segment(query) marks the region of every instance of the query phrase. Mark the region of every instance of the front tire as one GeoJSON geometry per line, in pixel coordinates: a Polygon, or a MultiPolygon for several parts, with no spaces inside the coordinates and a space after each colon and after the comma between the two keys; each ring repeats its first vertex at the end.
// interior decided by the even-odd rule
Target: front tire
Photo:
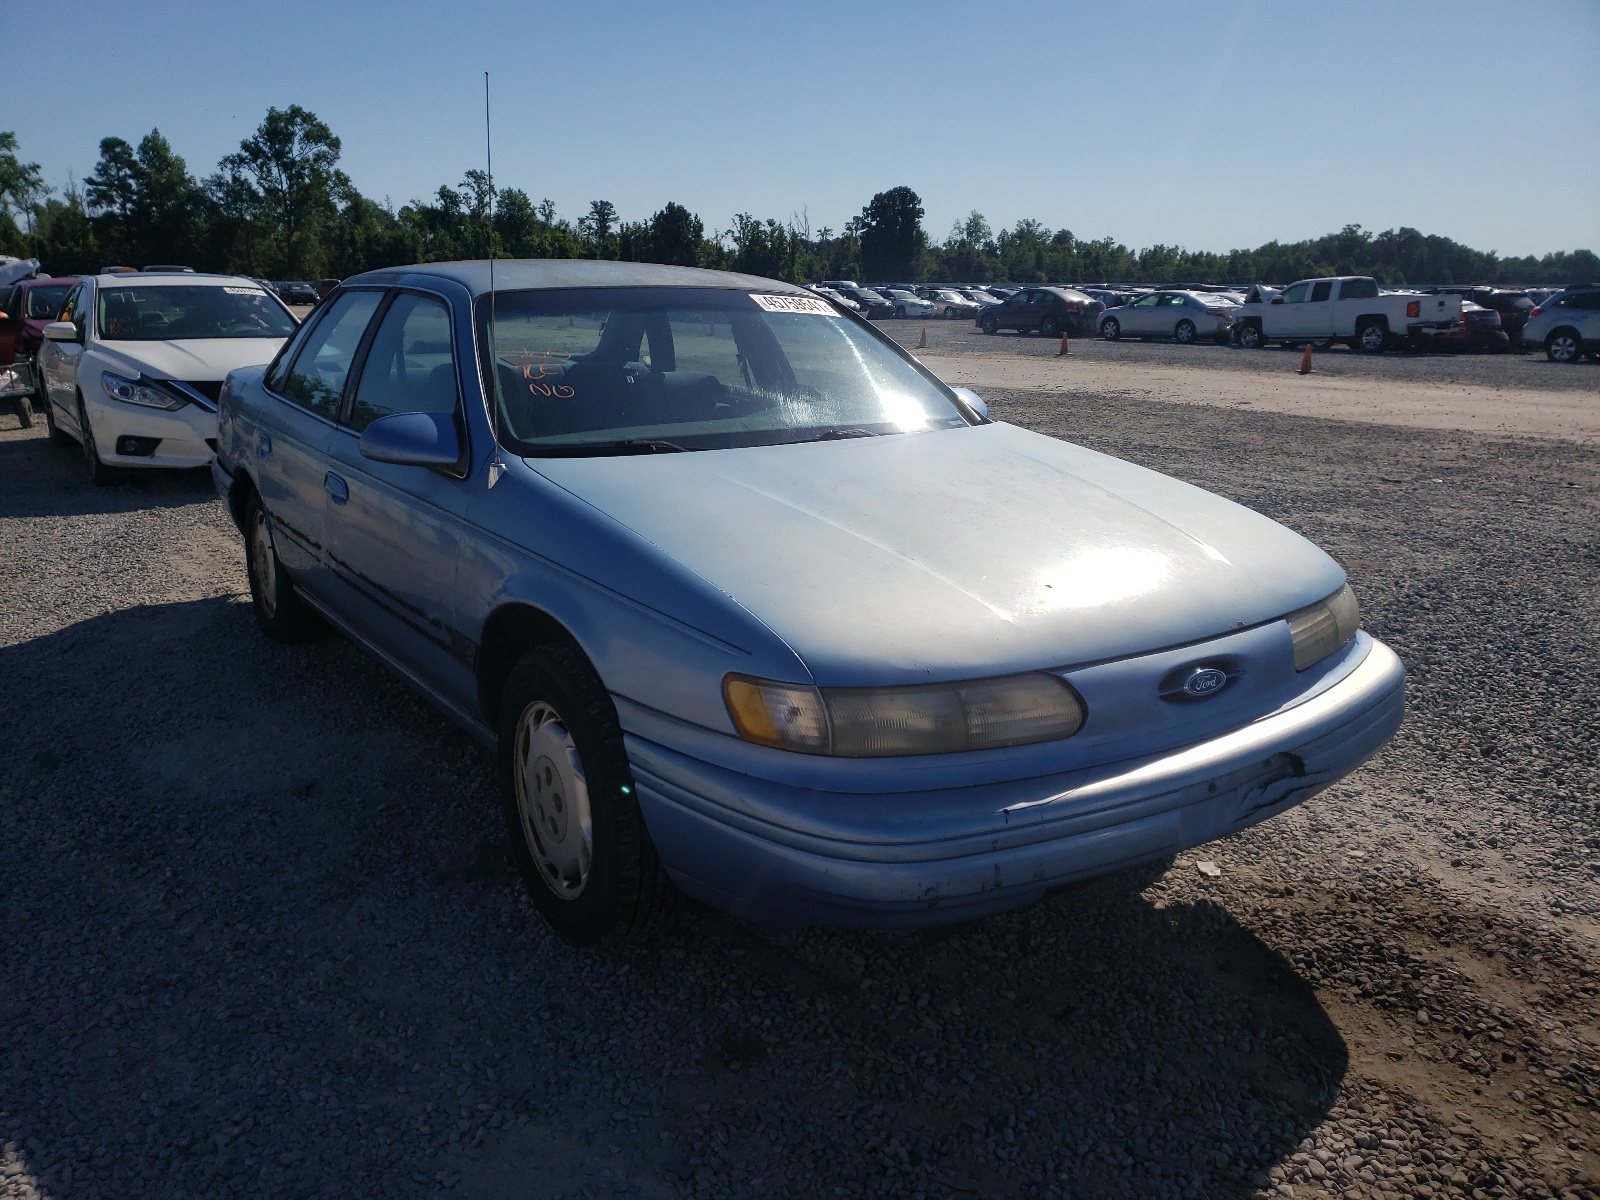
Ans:
{"type": "Polygon", "coordinates": [[[1583,356],[1581,340],[1576,331],[1568,328],[1562,328],[1552,332],[1545,341],[1545,351],[1550,362],[1562,364],[1570,364],[1579,362],[1583,356]]]}
{"type": "Polygon", "coordinates": [[[81,436],[80,440],[91,482],[96,486],[112,486],[126,481],[125,469],[105,464],[101,459],[81,394],[78,398],[78,417],[81,436]]]}
{"type": "Polygon", "coordinates": [[[985,313],[979,318],[979,326],[983,333],[987,335],[996,335],[998,328],[998,323],[993,314],[985,313]]]}
{"type": "Polygon", "coordinates": [[[1174,338],[1179,344],[1191,344],[1195,339],[1197,331],[1193,322],[1187,319],[1179,321],[1175,327],[1174,338]]]}
{"type": "Polygon", "coordinates": [[[1120,337],[1120,323],[1114,318],[1107,318],[1100,324],[1100,333],[1103,339],[1109,341],[1117,341],[1120,337]]]}
{"type": "Polygon", "coordinates": [[[245,506],[243,525],[246,543],[247,573],[253,609],[260,629],[271,641],[288,644],[312,640],[324,630],[322,622],[296,592],[276,553],[270,519],[258,495],[252,492],[245,506]]]}
{"type": "Polygon", "coordinates": [[[44,403],[44,415],[51,445],[60,448],[71,447],[74,443],[72,436],[61,429],[55,421],[53,405],[46,396],[44,403]]]}
{"type": "Polygon", "coordinates": [[[559,937],[575,946],[647,940],[667,924],[678,896],[657,855],[640,811],[614,703],[595,671],[574,644],[554,641],[527,654],[514,666],[501,697],[498,745],[503,807],[512,859],[535,906],[559,937]]]}
{"type": "Polygon", "coordinates": [[[904,305],[897,305],[894,310],[894,317],[897,319],[905,319],[908,314],[904,305]]]}

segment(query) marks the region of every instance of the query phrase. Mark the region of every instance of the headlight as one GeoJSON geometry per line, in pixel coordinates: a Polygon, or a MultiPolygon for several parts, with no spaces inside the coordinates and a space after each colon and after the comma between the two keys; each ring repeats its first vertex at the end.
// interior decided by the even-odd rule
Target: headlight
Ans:
{"type": "Polygon", "coordinates": [[[183,398],[155,385],[153,381],[143,379],[133,380],[108,372],[102,372],[102,384],[107,396],[118,401],[148,407],[172,410],[181,407],[188,402],[183,398]]]}
{"type": "Polygon", "coordinates": [[[1293,641],[1295,670],[1303,671],[1341,648],[1355,635],[1360,623],[1358,604],[1352,589],[1346,583],[1340,590],[1323,600],[1288,615],[1287,620],[1293,641]]]}
{"type": "Polygon", "coordinates": [[[1070,737],[1082,726],[1085,713],[1079,698],[1062,679],[1041,673],[968,683],[894,688],[821,689],[729,674],[724,681],[724,698],[736,729],[745,740],[782,749],[844,757],[870,757],[932,754],[1012,746],[1070,737]]]}

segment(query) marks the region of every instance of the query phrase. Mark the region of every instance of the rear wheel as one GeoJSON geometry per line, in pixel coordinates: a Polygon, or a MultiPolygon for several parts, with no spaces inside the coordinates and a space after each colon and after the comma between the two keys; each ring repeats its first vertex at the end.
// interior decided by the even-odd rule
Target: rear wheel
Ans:
{"type": "Polygon", "coordinates": [[[123,482],[127,477],[124,469],[106,464],[101,460],[93,432],[82,397],[78,396],[78,417],[80,429],[80,441],[89,472],[91,482],[97,486],[110,486],[123,482]]]}
{"type": "Polygon", "coordinates": [[[1106,318],[1100,324],[1100,333],[1103,339],[1110,341],[1118,340],[1120,336],[1120,322],[1114,318],[1106,318]]]}
{"type": "Polygon", "coordinates": [[[1554,330],[1547,338],[1545,344],[1546,353],[1549,361],[1563,364],[1576,363],[1582,358],[1582,350],[1581,339],[1575,330],[1568,328],[1554,330]]]}
{"type": "Polygon", "coordinates": [[[1266,342],[1259,324],[1252,322],[1241,326],[1238,335],[1239,344],[1242,348],[1251,349],[1260,349],[1265,347],[1266,342]]]}
{"type": "Polygon", "coordinates": [[[324,628],[320,620],[295,591],[276,553],[271,522],[258,495],[252,492],[245,506],[243,525],[246,542],[247,573],[253,608],[261,631],[271,640],[282,643],[294,643],[310,640],[320,634],[324,628]]]}
{"type": "Polygon", "coordinates": [[[1388,337],[1387,326],[1381,321],[1373,320],[1365,323],[1358,328],[1356,335],[1356,345],[1363,353],[1380,353],[1386,348],[1388,337]]]}
{"type": "Polygon", "coordinates": [[[527,654],[514,666],[502,695],[498,744],[504,813],[512,856],[535,907],[562,939],[578,945],[646,940],[664,926],[676,905],[677,894],[658,857],[640,811],[614,703],[599,677],[574,645],[554,641],[527,654]]]}
{"type": "Polygon", "coordinates": [[[993,335],[997,333],[998,329],[998,321],[992,313],[985,313],[980,317],[979,324],[980,329],[987,335],[993,335]]]}
{"type": "Polygon", "coordinates": [[[1047,337],[1058,337],[1061,331],[1058,320],[1054,316],[1046,315],[1041,321],[1039,328],[1040,335],[1047,337]]]}
{"type": "Polygon", "coordinates": [[[1190,344],[1196,339],[1196,327],[1192,321],[1185,319],[1178,322],[1174,331],[1174,339],[1181,344],[1190,344]]]}

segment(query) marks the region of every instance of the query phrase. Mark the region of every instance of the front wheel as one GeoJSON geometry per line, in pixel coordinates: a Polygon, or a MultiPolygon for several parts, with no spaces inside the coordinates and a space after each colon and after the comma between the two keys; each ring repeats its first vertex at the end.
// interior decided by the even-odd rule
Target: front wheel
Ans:
{"type": "Polygon", "coordinates": [[[1260,349],[1265,347],[1266,343],[1260,325],[1249,323],[1240,327],[1238,334],[1239,345],[1243,348],[1250,349],[1260,349]]]}
{"type": "Polygon", "coordinates": [[[998,323],[993,314],[986,313],[979,319],[979,326],[983,333],[987,335],[993,335],[997,333],[998,327],[998,323]]]}
{"type": "Polygon", "coordinates": [[[555,641],[526,654],[512,670],[501,698],[498,744],[504,812],[511,854],[533,903],[558,936],[575,945],[647,940],[668,921],[678,895],[661,863],[642,818],[613,700],[596,673],[575,645],[555,641]]]}
{"type": "Polygon", "coordinates": [[[101,459],[81,394],[78,398],[78,418],[80,429],[80,439],[91,482],[96,486],[110,486],[123,482],[127,473],[121,468],[105,464],[101,459]]]}
{"type": "Polygon", "coordinates": [[[894,310],[894,316],[898,319],[905,319],[907,314],[906,308],[902,305],[897,305],[894,310]]]}
{"type": "Polygon", "coordinates": [[[1564,364],[1577,363],[1582,357],[1581,341],[1576,331],[1569,329],[1559,329],[1550,334],[1545,343],[1547,357],[1550,362],[1564,364]]]}
{"type": "Polygon", "coordinates": [[[1100,324],[1100,334],[1104,340],[1113,341],[1118,340],[1120,336],[1120,323],[1114,318],[1108,318],[1100,324]]]}
{"type": "Polygon", "coordinates": [[[246,542],[247,574],[253,609],[260,629],[271,640],[281,643],[294,643],[310,640],[322,632],[322,622],[295,591],[276,553],[271,522],[258,495],[252,493],[245,507],[243,525],[246,542]]]}
{"type": "Polygon", "coordinates": [[[1174,331],[1174,339],[1181,344],[1189,344],[1194,341],[1197,333],[1196,327],[1192,321],[1185,319],[1178,322],[1174,331]]]}

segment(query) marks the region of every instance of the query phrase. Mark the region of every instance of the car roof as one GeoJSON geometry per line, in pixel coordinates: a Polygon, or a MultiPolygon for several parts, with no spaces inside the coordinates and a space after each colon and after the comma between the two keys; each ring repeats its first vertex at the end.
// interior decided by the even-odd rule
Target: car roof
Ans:
{"type": "Polygon", "coordinates": [[[137,284],[143,286],[217,286],[246,284],[254,288],[261,286],[254,280],[245,276],[183,272],[129,272],[100,274],[93,277],[100,285],[120,285],[137,284]]]}
{"type": "MultiPolygon", "coordinates": [[[[553,259],[549,260],[495,260],[495,291],[596,287],[660,287],[713,288],[808,294],[800,285],[739,273],[669,265],[599,260],[553,259]]],[[[406,278],[429,277],[449,280],[464,286],[475,297],[489,293],[489,265],[487,259],[425,263],[370,271],[342,281],[345,286],[381,284],[396,285],[406,278]]]]}

